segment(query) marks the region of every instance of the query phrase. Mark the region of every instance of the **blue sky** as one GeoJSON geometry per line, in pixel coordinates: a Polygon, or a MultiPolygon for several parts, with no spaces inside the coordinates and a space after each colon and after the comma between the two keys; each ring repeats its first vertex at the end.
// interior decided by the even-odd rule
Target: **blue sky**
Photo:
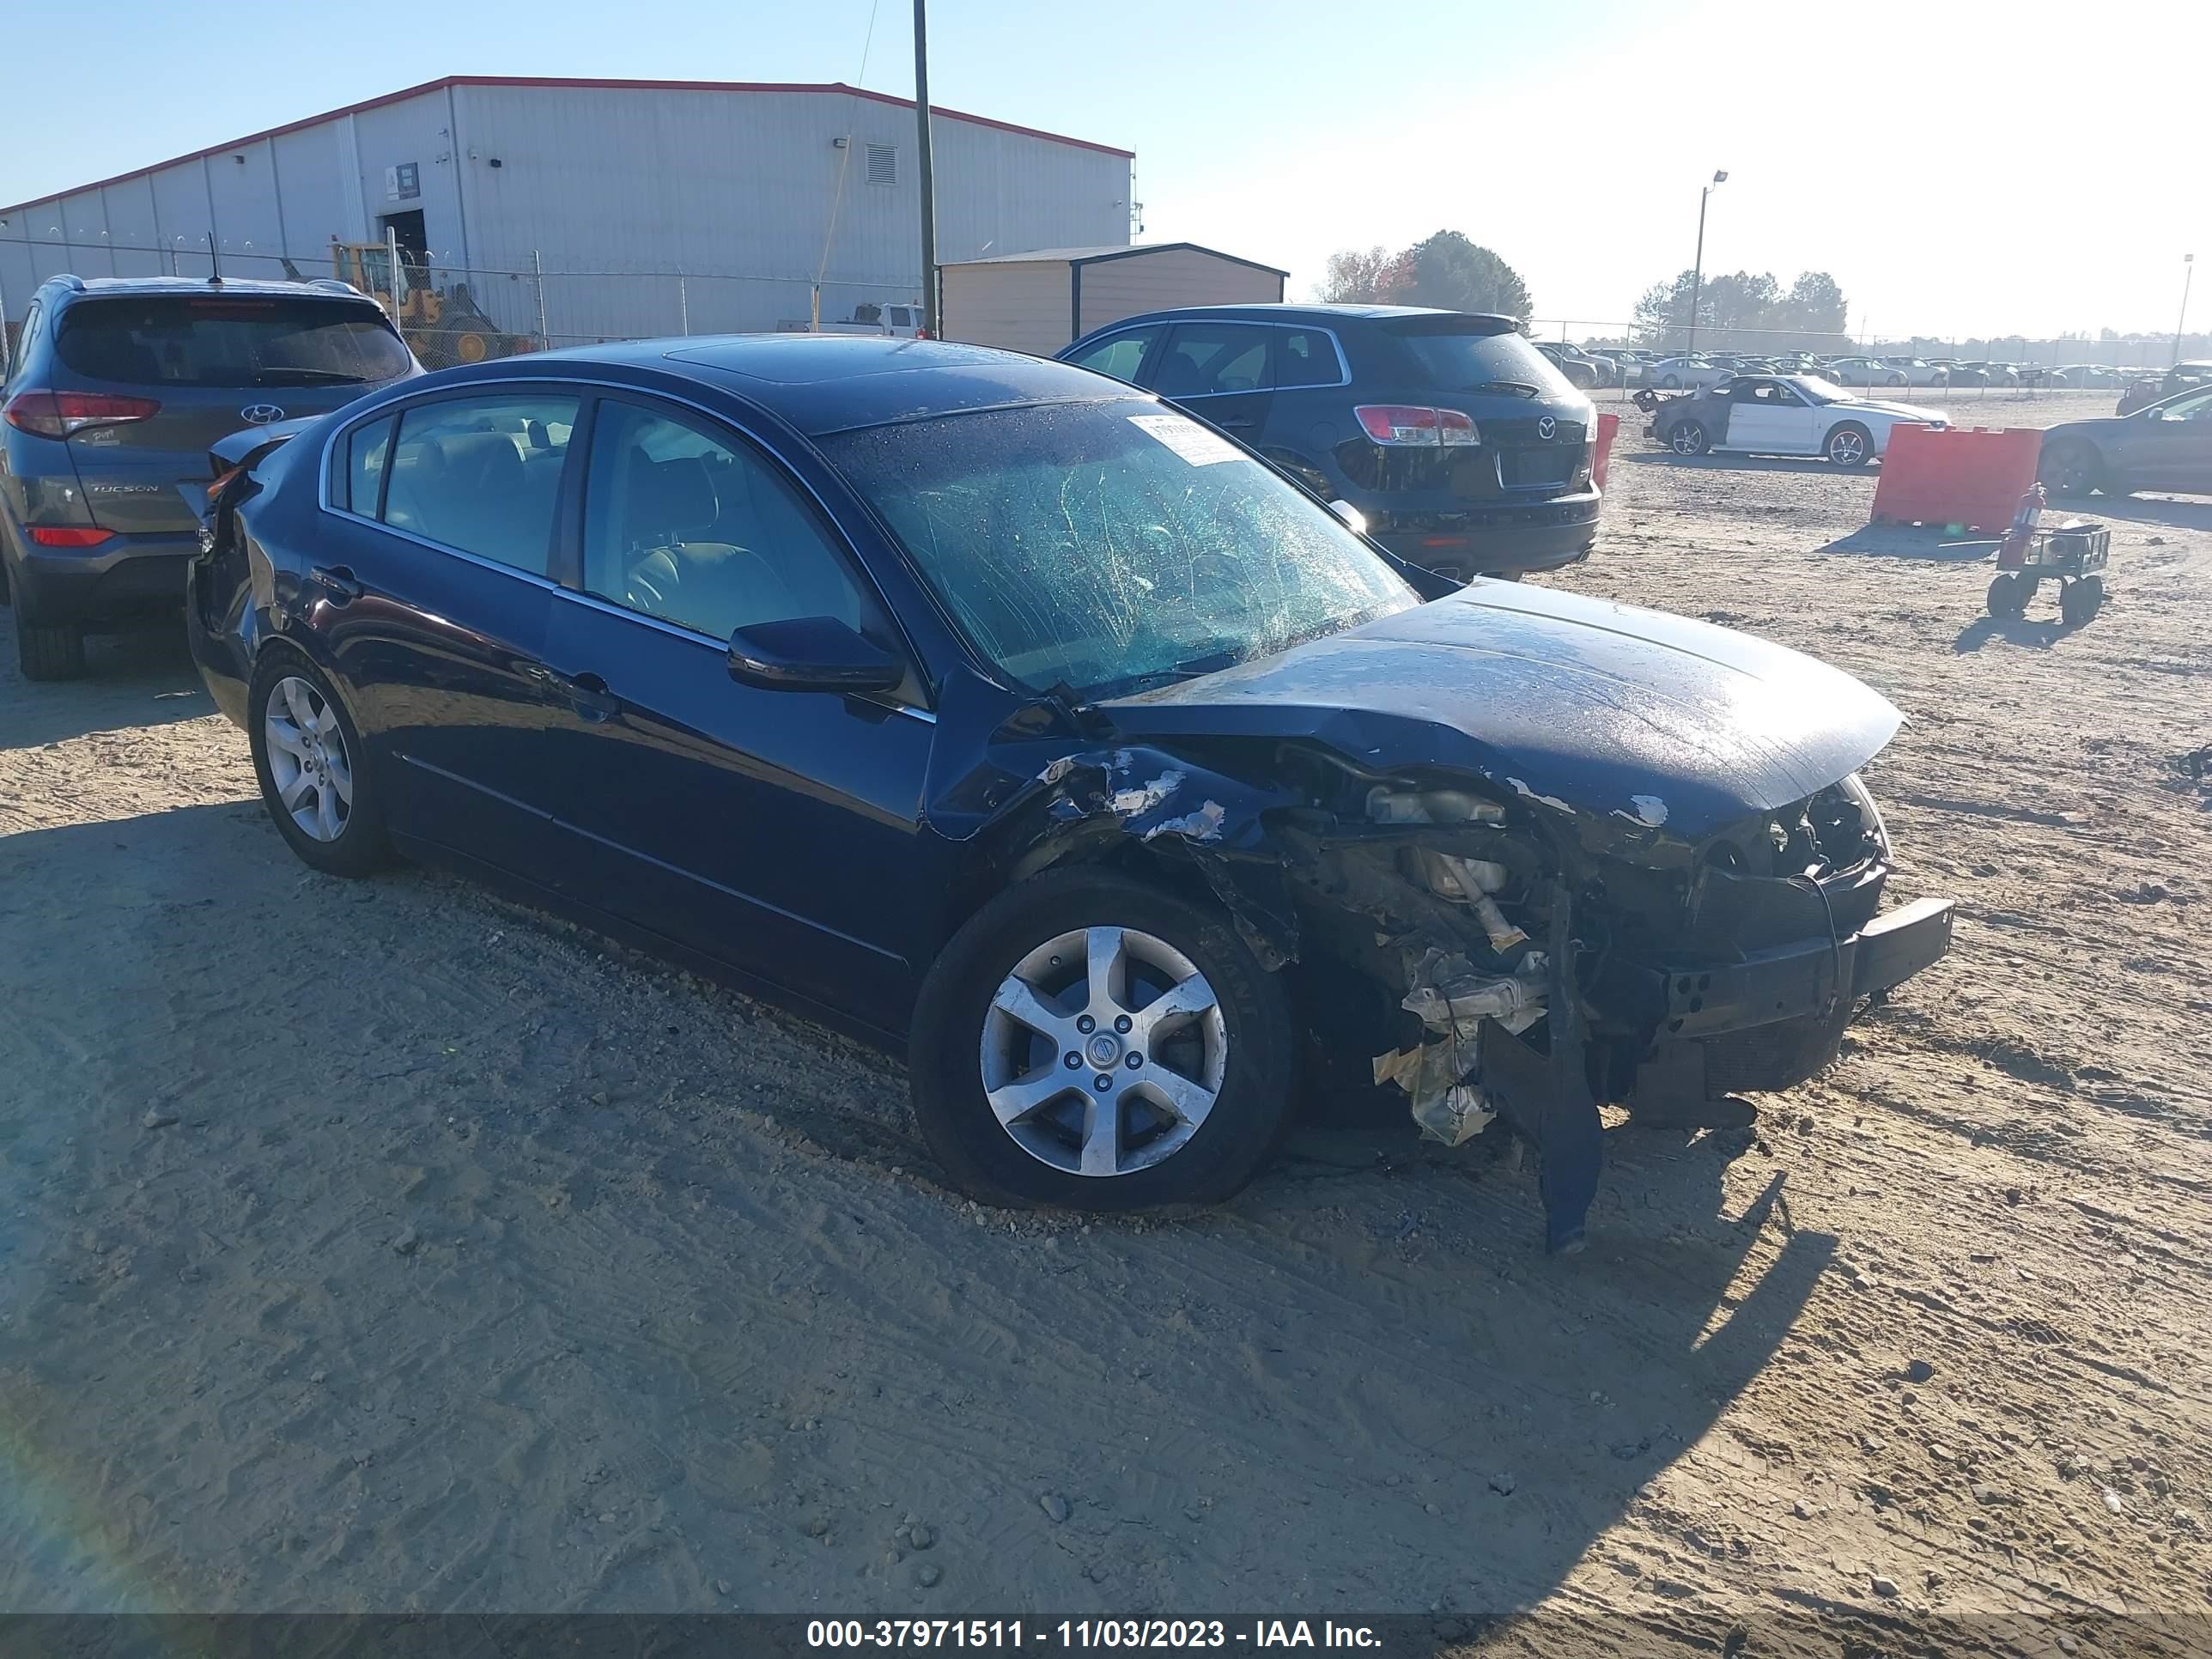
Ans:
{"type": "MultiPolygon", "coordinates": [[[[2212,195],[2186,91],[2212,56],[2212,7],[2174,0],[2106,0],[2087,28],[2078,10],[1969,0],[1863,0],[1848,8],[1590,0],[1570,6],[1451,0],[1369,6],[1308,0],[1131,0],[1064,8],[1004,0],[932,0],[932,93],[945,105],[1133,149],[1148,240],[1194,240],[1290,268],[1300,298],[1334,247],[1403,243],[1449,227],[1495,247],[1528,278],[1540,317],[1593,324],[1625,317],[1643,287],[1689,264],[1700,184],[1717,166],[1732,174],[1711,204],[1707,269],[1829,270],[1851,300],[1852,323],[1886,333],[2172,327],[2184,252],[2212,252],[2212,195]]],[[[469,0],[468,4],[240,7],[233,0],[104,0],[49,21],[88,37],[68,73],[40,77],[13,58],[0,201],[22,200],[448,73],[860,82],[871,0],[469,0]]],[[[863,85],[911,93],[910,0],[880,0],[863,85]]]]}

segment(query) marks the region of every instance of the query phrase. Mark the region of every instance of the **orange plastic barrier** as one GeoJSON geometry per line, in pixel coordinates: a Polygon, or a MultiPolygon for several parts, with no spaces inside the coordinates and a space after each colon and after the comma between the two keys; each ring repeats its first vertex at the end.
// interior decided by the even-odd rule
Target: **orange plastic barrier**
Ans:
{"type": "Polygon", "coordinates": [[[1601,489],[1605,487],[1611,451],[1620,424],[1620,416],[1612,413],[1602,413],[1598,416],[1592,470],[1593,480],[1601,489]]]}
{"type": "Polygon", "coordinates": [[[2043,433],[2037,428],[1934,428],[1923,426],[1899,426],[1891,430],[1871,514],[1873,523],[1954,526],[1984,533],[2000,533],[2011,524],[2021,497],[2035,480],[2043,433]]]}

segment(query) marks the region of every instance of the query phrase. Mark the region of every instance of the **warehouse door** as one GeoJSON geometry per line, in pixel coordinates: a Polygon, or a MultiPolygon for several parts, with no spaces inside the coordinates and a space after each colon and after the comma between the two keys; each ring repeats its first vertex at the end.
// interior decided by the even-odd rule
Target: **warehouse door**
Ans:
{"type": "Polygon", "coordinates": [[[410,266],[419,267],[427,264],[427,237],[424,212],[419,210],[381,216],[379,220],[379,234],[381,240],[388,234],[395,234],[403,262],[410,266]]]}

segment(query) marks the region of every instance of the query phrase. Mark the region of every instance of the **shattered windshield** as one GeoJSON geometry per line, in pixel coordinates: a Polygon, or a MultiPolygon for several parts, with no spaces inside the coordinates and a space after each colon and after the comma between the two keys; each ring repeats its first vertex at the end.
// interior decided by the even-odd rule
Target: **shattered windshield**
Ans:
{"type": "Polygon", "coordinates": [[[1017,681],[1038,690],[1061,684],[1088,697],[1115,695],[1250,659],[1417,605],[1419,597],[1366,544],[1302,491],[1205,426],[1147,400],[995,410],[879,427],[828,439],[824,451],[880,515],[977,648],[1017,681]]]}

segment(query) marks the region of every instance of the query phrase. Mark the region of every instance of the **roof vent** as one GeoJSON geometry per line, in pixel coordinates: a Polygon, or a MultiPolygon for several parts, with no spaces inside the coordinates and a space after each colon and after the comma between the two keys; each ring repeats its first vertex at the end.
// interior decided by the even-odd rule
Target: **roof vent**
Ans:
{"type": "Polygon", "coordinates": [[[892,186],[897,183],[897,149],[896,146],[871,143],[866,146],[866,174],[867,183],[872,185],[892,186]]]}

